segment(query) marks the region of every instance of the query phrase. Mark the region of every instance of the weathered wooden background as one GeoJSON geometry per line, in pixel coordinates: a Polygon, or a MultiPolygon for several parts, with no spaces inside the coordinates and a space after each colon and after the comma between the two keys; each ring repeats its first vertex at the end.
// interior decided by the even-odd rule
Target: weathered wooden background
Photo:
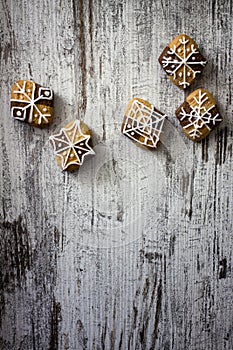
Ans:
{"type": "Polygon", "coordinates": [[[212,350],[233,349],[232,251],[233,193],[232,153],[233,133],[232,104],[232,1],[143,0],[59,0],[1,0],[0,49],[1,96],[0,101],[0,179],[1,183],[0,235],[0,350],[71,349],[137,349],[212,350]],[[170,39],[183,32],[192,36],[197,42],[208,62],[206,69],[189,91],[199,87],[207,88],[217,99],[224,121],[207,139],[195,145],[184,136],[173,112],[184,100],[184,93],[171,83],[156,60],[170,39]],[[13,82],[20,78],[32,79],[55,90],[55,122],[49,129],[40,130],[10,119],[9,107],[10,93],[13,82]],[[145,98],[169,116],[162,146],[154,153],[141,150],[119,132],[125,106],[133,96],[145,98]],[[96,156],[86,162],[78,174],[61,173],[54,159],[48,137],[68,121],[79,116],[95,131],[96,156]]]}

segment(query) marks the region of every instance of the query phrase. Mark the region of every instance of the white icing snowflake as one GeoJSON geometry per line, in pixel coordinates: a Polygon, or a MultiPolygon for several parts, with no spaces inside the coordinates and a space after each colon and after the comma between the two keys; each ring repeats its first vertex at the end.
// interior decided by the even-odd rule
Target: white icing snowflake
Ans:
{"type": "Polygon", "coordinates": [[[18,89],[12,92],[19,95],[19,99],[11,99],[11,102],[17,102],[21,104],[25,104],[25,106],[13,106],[11,109],[11,114],[14,118],[22,121],[26,120],[28,113],[29,109],[28,123],[32,123],[33,118],[38,118],[38,122],[39,126],[43,120],[45,123],[49,123],[48,118],[51,118],[51,114],[45,112],[49,112],[45,105],[42,111],[44,112],[43,114],[37,105],[40,100],[53,100],[53,93],[51,89],[42,87],[39,87],[38,93],[38,97],[35,98],[36,85],[34,82],[30,82],[30,85],[32,85],[32,89],[27,87],[26,89],[27,81],[22,81],[23,85],[21,86],[19,81],[15,83],[18,89]],[[21,97],[24,96],[24,99],[21,97]]]}
{"type": "Polygon", "coordinates": [[[54,135],[49,138],[53,145],[54,149],[54,154],[62,159],[62,170],[66,170],[69,166],[73,164],[78,165],[82,165],[85,156],[89,154],[96,154],[92,149],[88,143],[91,137],[90,135],[84,135],[82,132],[79,120],[75,120],[69,128],[62,128],[59,134],[54,135]]]}
{"type": "Polygon", "coordinates": [[[153,105],[151,109],[144,104],[137,100],[134,100],[124,122],[123,130],[122,132],[135,141],[141,144],[149,147],[156,148],[166,115],[165,115],[154,110],[153,105]],[[143,141],[139,140],[140,135],[141,137],[142,135],[143,141]]]}
{"type": "Polygon", "coordinates": [[[168,51],[167,50],[167,54],[174,57],[167,56],[169,57],[163,56],[162,61],[162,65],[165,70],[168,74],[173,76],[174,80],[177,78],[177,73],[180,81],[177,83],[185,89],[191,84],[187,81],[187,77],[192,76],[192,79],[195,79],[197,73],[201,73],[201,70],[195,70],[195,65],[200,65],[204,67],[208,61],[200,61],[196,60],[195,54],[199,54],[199,51],[195,48],[194,44],[191,44],[191,47],[186,47],[190,40],[184,36],[179,39],[182,46],[177,49],[176,45],[172,46],[174,47],[168,51]],[[179,52],[183,52],[184,57],[179,56],[179,52]],[[179,74],[177,71],[179,70],[179,74]]]}
{"type": "Polygon", "coordinates": [[[210,124],[216,125],[216,122],[218,122],[222,121],[221,116],[220,118],[219,113],[217,113],[213,116],[210,111],[216,106],[214,105],[210,106],[207,110],[204,105],[204,104],[208,99],[208,97],[206,93],[202,93],[200,89],[199,92],[198,98],[194,97],[196,104],[194,107],[190,105],[191,111],[190,113],[187,113],[183,106],[180,113],[182,117],[180,120],[182,121],[187,118],[189,122],[190,123],[182,127],[185,129],[192,127],[192,128],[189,132],[190,137],[195,140],[202,136],[202,132],[201,130],[204,126],[210,131],[211,129],[210,124]]]}

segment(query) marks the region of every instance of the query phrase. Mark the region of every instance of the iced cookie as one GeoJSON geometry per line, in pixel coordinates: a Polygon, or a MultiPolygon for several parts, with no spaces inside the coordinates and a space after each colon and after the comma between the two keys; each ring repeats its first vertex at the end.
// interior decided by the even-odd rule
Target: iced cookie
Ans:
{"type": "Polygon", "coordinates": [[[125,113],[121,129],[122,133],[139,145],[144,146],[150,149],[158,148],[159,143],[159,139],[160,135],[166,115],[157,110],[155,107],[148,102],[142,99],[138,98],[133,98],[129,103],[125,113]]]}
{"type": "Polygon", "coordinates": [[[63,128],[62,128],[58,134],[50,136],[50,141],[52,144],[54,149],[54,153],[58,164],[62,170],[72,171],[79,168],[82,164],[86,156],[90,154],[95,154],[92,148],[91,136],[91,132],[89,128],[81,120],[72,121],[63,128]]]}
{"type": "Polygon", "coordinates": [[[42,86],[31,81],[19,80],[14,85],[12,90],[11,101],[11,114],[13,118],[22,121],[26,122],[34,126],[39,127],[44,127],[52,123],[53,119],[53,110],[54,98],[53,91],[50,89],[42,86]]]}
{"type": "Polygon", "coordinates": [[[181,34],[172,41],[167,46],[162,53],[159,58],[159,62],[165,71],[169,76],[172,82],[182,89],[185,89],[191,85],[195,79],[197,74],[201,73],[207,63],[206,59],[201,54],[197,45],[194,40],[185,34],[181,34]]]}
{"type": "Polygon", "coordinates": [[[219,114],[214,97],[205,89],[197,89],[188,96],[183,104],[177,109],[176,114],[187,137],[188,137],[193,141],[199,141],[209,135],[212,130],[222,121],[222,117],[219,114]]]}

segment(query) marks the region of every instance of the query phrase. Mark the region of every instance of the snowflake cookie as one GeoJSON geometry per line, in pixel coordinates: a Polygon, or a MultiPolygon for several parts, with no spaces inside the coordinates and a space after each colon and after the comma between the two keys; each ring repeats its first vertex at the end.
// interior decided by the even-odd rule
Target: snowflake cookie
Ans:
{"type": "Polygon", "coordinates": [[[54,98],[53,91],[50,89],[42,86],[31,81],[23,80],[18,80],[14,85],[12,89],[11,102],[11,114],[13,118],[22,121],[26,122],[34,126],[39,127],[43,127],[48,125],[52,123],[53,119],[53,115],[54,107],[53,109],[54,98]]]}
{"type": "Polygon", "coordinates": [[[81,120],[76,120],[71,122],[60,130],[58,134],[50,136],[50,140],[52,144],[54,149],[54,153],[59,166],[64,170],[72,171],[79,168],[82,164],[86,155],[91,154],[95,154],[92,148],[91,136],[91,132],[89,128],[81,120]]]}
{"type": "Polygon", "coordinates": [[[209,133],[222,121],[222,117],[219,114],[218,110],[216,106],[216,102],[214,98],[207,90],[200,88],[191,93],[186,99],[186,100],[176,111],[176,115],[179,120],[186,135],[193,141],[199,141],[209,135],[209,133]]]}
{"type": "Polygon", "coordinates": [[[167,46],[162,53],[159,58],[159,62],[171,80],[180,88],[185,89],[192,84],[196,77],[197,73],[201,73],[207,63],[206,59],[202,56],[200,52],[196,43],[188,36],[184,34],[181,34],[172,41],[167,46]]]}
{"type": "Polygon", "coordinates": [[[129,102],[123,121],[121,131],[125,135],[134,141],[138,144],[146,147],[150,149],[157,148],[164,121],[166,115],[160,112],[152,105],[148,102],[142,99],[138,98],[134,98],[129,102]]]}

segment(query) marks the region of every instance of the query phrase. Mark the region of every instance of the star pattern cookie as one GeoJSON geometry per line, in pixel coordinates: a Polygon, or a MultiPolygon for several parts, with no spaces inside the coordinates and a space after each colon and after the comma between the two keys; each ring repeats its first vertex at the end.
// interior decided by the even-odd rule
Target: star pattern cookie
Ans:
{"type": "Polygon", "coordinates": [[[53,106],[54,102],[54,98],[53,91],[50,89],[42,86],[31,81],[19,80],[14,85],[12,89],[11,102],[11,116],[15,119],[28,123],[34,126],[43,128],[44,127],[51,124],[53,120],[53,114],[54,110],[53,106]]]}
{"type": "Polygon", "coordinates": [[[197,74],[202,72],[207,63],[206,59],[202,56],[197,45],[194,40],[185,34],[181,34],[172,41],[167,46],[162,53],[159,58],[159,62],[169,77],[176,85],[182,89],[185,89],[191,85],[195,79],[197,74]]]}
{"type": "Polygon", "coordinates": [[[148,102],[142,99],[135,98],[129,102],[123,121],[121,131],[125,135],[135,142],[139,145],[144,146],[150,149],[156,148],[159,144],[159,139],[162,129],[164,121],[166,115],[160,112],[152,105],[148,102]]]}
{"type": "Polygon", "coordinates": [[[219,113],[217,108],[215,99],[207,90],[203,89],[197,89],[187,97],[185,102],[176,110],[176,115],[179,120],[186,135],[193,141],[199,141],[209,135],[212,130],[223,120],[219,113]]]}
{"type": "Polygon", "coordinates": [[[52,144],[54,149],[54,153],[57,161],[62,170],[66,170],[71,171],[76,169],[80,167],[83,163],[85,157],[90,154],[95,154],[91,146],[91,133],[89,129],[86,124],[79,120],[76,120],[69,123],[66,127],[62,128],[58,134],[50,136],[50,141],[52,144]]]}

